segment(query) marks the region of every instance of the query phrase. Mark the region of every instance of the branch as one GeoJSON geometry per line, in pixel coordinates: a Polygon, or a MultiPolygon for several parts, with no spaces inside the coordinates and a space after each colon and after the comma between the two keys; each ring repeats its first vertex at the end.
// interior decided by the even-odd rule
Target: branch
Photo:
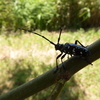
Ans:
{"type": "MultiPolygon", "coordinates": [[[[60,70],[55,74],[53,74],[53,73],[55,69],[55,68],[52,69],[45,73],[30,81],[14,89],[7,93],[0,96],[0,100],[22,100],[42,90],[54,84],[61,79],[66,79],[66,82],[69,78],[70,80],[70,77],[83,68],[88,65],[86,61],[82,59],[79,58],[81,57],[76,57],[74,56],[64,62],[64,66],[66,67],[66,70],[63,70],[62,65],[61,63],[59,66],[59,67],[61,70],[61,72],[59,72],[60,70]]],[[[98,40],[89,46],[88,48],[91,53],[90,57],[89,58],[91,62],[92,62],[100,58],[100,39],[98,39],[98,40]]]]}

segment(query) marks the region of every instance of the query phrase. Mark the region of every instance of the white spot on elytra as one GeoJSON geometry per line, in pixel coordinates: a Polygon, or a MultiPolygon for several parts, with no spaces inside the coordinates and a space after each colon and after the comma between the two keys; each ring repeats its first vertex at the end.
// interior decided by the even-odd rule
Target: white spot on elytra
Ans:
{"type": "Polygon", "coordinates": [[[70,47],[71,46],[68,46],[68,50],[70,47]]]}
{"type": "Polygon", "coordinates": [[[75,48],[71,51],[75,52],[75,48]]]}
{"type": "Polygon", "coordinates": [[[79,53],[82,54],[82,52],[79,53]]]}

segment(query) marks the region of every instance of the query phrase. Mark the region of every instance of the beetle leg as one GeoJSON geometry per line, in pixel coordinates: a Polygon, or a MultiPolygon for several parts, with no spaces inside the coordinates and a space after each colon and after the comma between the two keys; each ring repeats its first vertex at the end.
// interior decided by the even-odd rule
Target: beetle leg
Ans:
{"type": "Polygon", "coordinates": [[[76,39],[75,44],[79,43],[82,47],[87,48],[77,40],[76,39]]]}
{"type": "Polygon", "coordinates": [[[63,53],[62,51],[61,54],[59,54],[56,58],[56,70],[54,72],[55,74],[58,70],[58,64],[57,60],[63,53]]]}
{"type": "Polygon", "coordinates": [[[84,58],[87,63],[93,65],[88,58],[84,57],[86,58],[84,58]]]}
{"type": "Polygon", "coordinates": [[[66,52],[61,58],[61,62],[62,62],[63,69],[65,69],[62,59],[66,56],[66,52]]]}

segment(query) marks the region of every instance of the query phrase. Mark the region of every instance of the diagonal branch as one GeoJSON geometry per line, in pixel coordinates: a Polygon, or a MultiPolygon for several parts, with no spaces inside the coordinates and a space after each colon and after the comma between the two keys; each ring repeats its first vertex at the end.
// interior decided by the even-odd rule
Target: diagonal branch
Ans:
{"type": "MultiPolygon", "coordinates": [[[[72,57],[64,62],[64,66],[66,67],[66,70],[63,70],[62,66],[60,63],[59,68],[61,68],[61,72],[59,72],[60,70],[55,74],[53,74],[53,73],[55,69],[55,68],[52,69],[45,73],[30,81],[14,89],[7,93],[0,96],[0,100],[22,100],[42,90],[54,84],[61,79],[66,79],[66,82],[69,78],[70,80],[70,77],[83,68],[88,65],[86,61],[82,59],[79,58],[81,57],[74,57],[76,56],[72,57]]],[[[100,39],[98,39],[98,40],[89,46],[88,49],[90,50],[91,54],[89,58],[91,62],[92,62],[100,58],[100,39]]]]}

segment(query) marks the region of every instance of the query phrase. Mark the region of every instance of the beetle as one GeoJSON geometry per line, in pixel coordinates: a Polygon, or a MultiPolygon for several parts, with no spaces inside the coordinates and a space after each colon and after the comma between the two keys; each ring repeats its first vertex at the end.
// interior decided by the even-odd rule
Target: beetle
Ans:
{"type": "MultiPolygon", "coordinates": [[[[58,66],[57,59],[61,57],[61,61],[63,65],[63,61],[62,60],[66,55],[67,54],[71,56],[78,56],[84,59],[87,63],[92,65],[92,64],[87,57],[90,56],[91,53],[90,52],[82,43],[81,45],[81,41],[80,43],[77,39],[73,45],[73,43],[69,43],[61,44],[59,43],[62,31],[62,27],[60,30],[60,31],[58,39],[57,44],[54,43],[42,35],[37,33],[36,32],[24,29],[19,28],[22,30],[30,32],[35,34],[43,38],[48,41],[53,45],[55,46],[55,50],[59,50],[61,52],[56,58],[56,70],[54,72],[55,74],[58,70],[58,66]],[[78,45],[79,42],[80,45],[78,45]]],[[[64,64],[63,67],[65,70],[64,64]]]]}

